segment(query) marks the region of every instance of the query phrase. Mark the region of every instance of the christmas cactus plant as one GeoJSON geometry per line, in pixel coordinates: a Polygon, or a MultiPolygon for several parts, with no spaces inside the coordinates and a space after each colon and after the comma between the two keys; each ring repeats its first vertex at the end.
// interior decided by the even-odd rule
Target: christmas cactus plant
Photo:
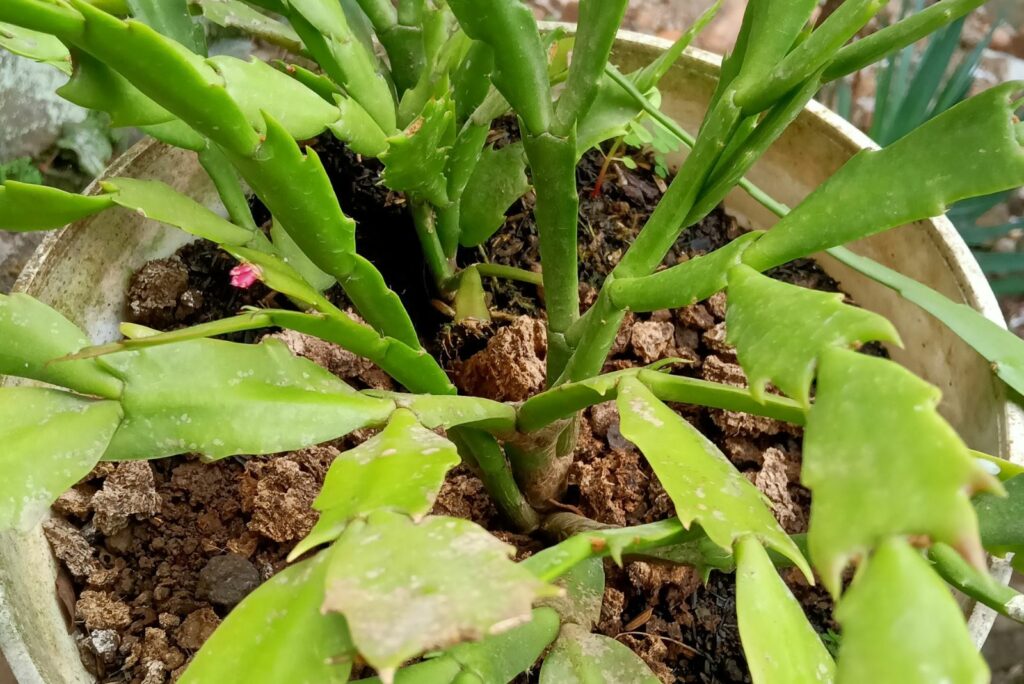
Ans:
{"type": "Polygon", "coordinates": [[[372,665],[382,682],[504,683],[537,666],[542,683],[658,681],[632,650],[592,631],[604,584],[602,559],[647,558],[736,574],[738,625],[753,682],[982,682],[988,674],[944,581],[1011,617],[1022,618],[1021,598],[988,576],[984,550],[1005,554],[1019,547],[1020,468],[970,450],[937,411],[939,391],[892,361],[856,352],[864,342],[901,343],[888,320],[827,294],[773,280],[764,271],[823,250],[938,316],[979,351],[1008,386],[1024,392],[1023,344],[978,314],[843,247],[851,241],[941,213],[952,202],[1024,185],[1024,127],[1015,117],[1024,83],[1005,83],[957,105],[882,150],[861,152],[793,210],[767,197],[744,176],[824,84],[886,57],[980,6],[980,0],[944,0],[864,38],[854,39],[885,2],[849,0],[814,27],[815,0],[752,1],[699,132],[692,136],[656,108],[659,82],[715,9],[652,64],[625,74],[608,61],[628,0],[582,0],[576,32],[542,31],[520,0],[152,0],[2,0],[0,46],[71,73],[60,95],[198,156],[221,196],[226,217],[156,181],[113,177],[88,197],[11,181],[0,187],[0,229],[23,231],[55,228],[113,207],[125,207],[215,243],[236,258],[235,285],[261,282],[294,302],[294,309],[248,309],[233,317],[167,333],[125,324],[123,341],[97,347],[59,313],[25,295],[0,296],[0,372],[46,384],[0,388],[0,525],[31,528],[54,499],[103,460],[157,459],[192,452],[209,460],[299,449],[370,427],[378,432],[334,461],[315,505],[320,521],[291,554],[296,562],[244,599],[198,653],[180,681],[346,682],[356,661],[372,665]],[[327,130],[362,157],[380,159],[387,188],[404,194],[434,286],[458,320],[489,318],[483,278],[511,279],[543,286],[548,342],[546,388],[522,403],[504,403],[458,394],[437,359],[426,352],[402,300],[356,246],[356,225],[343,211],[317,153],[299,143],[327,130]],[[582,313],[578,272],[576,164],[586,150],[648,123],[692,148],[651,217],[582,313]],[[674,505],[676,517],[637,527],[615,528],[560,508],[584,407],[615,400],[623,436],[639,448],[674,505]],[[814,494],[807,537],[787,536],[757,489],[668,402],[718,407],[805,426],[802,481],[814,494]],[[674,375],[661,366],[600,373],[626,314],[684,307],[727,292],[727,333],[750,383],[746,389],[674,375]],[[550,540],[549,547],[517,563],[508,546],[471,521],[429,514],[447,472],[461,462],[475,470],[509,523],[550,540]],[[358,391],[272,340],[250,345],[212,339],[224,333],[280,327],[325,339],[377,364],[406,392],[358,391]],[[751,232],[705,256],[660,269],[673,243],[740,185],[781,217],[771,232],[751,232]],[[500,229],[507,209],[533,186],[541,273],[460,258],[500,229]],[[778,574],[787,565],[824,584],[835,600],[842,641],[835,661],[778,574]],[[207,54],[195,15],[256,34],[297,57],[272,63],[207,54]],[[496,150],[487,140],[495,120],[516,116],[522,140],[496,150]],[[365,323],[350,318],[323,294],[338,283],[365,323]],[[273,221],[259,227],[250,211],[246,187],[269,209],[273,221]]]}

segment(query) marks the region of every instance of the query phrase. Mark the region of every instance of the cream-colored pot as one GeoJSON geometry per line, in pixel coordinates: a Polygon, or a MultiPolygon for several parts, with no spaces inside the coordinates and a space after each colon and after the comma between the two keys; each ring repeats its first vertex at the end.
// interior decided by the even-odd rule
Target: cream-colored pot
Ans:
{"type": "MultiPolygon", "coordinates": [[[[80,222],[47,238],[15,287],[52,305],[83,327],[96,343],[113,339],[123,314],[125,287],[132,271],[150,259],[166,257],[188,240],[183,234],[125,210],[113,210],[80,222]]],[[[1022,422],[985,360],[933,318],[898,295],[825,258],[822,265],[858,303],[887,317],[897,326],[906,348],[891,350],[893,358],[943,390],[942,412],[972,448],[1021,459],[1022,422]]],[[[54,592],[56,565],[40,529],[26,534],[0,534],[0,646],[19,684],[70,684],[94,681],[83,669],[54,592]]],[[[853,249],[926,284],[958,302],[966,303],[1003,326],[996,299],[966,245],[944,217],[891,230],[853,245],[853,249]]],[[[751,179],[784,203],[795,205],[860,150],[873,145],[869,139],[845,121],[813,102],[751,172],[751,179]]],[[[211,206],[216,206],[215,194],[192,155],[148,141],[138,144],[106,173],[161,180],[211,206]]],[[[664,109],[687,129],[696,131],[712,92],[719,63],[717,56],[690,49],[662,82],[664,109]]],[[[652,60],[668,45],[665,41],[623,32],[616,45],[614,61],[626,71],[652,60]]],[[[735,192],[727,201],[728,209],[759,227],[770,227],[775,218],[741,192],[735,192]]],[[[965,601],[972,632],[980,646],[996,617],[991,610],[965,601]]],[[[1010,572],[1005,563],[994,561],[993,572],[1004,582],[1010,572]]]]}

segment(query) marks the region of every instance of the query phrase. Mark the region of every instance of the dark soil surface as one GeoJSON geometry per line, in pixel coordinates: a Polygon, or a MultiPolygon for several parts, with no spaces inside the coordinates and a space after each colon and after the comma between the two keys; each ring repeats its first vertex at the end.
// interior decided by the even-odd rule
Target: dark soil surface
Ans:
{"type": "MultiPolygon", "coordinates": [[[[234,603],[283,567],[286,554],[316,521],[310,505],[334,456],[368,436],[355,434],[337,443],[267,458],[234,458],[207,465],[189,457],[101,466],[59,500],[45,531],[66,569],[65,602],[77,632],[84,663],[104,681],[157,684],[173,680],[234,603]]],[[[412,230],[402,198],[377,187],[380,167],[359,164],[340,144],[320,140],[317,146],[351,215],[360,221],[359,248],[382,267],[391,285],[411,301],[426,342],[444,360],[462,391],[508,401],[522,400],[543,387],[546,344],[538,289],[488,279],[494,322],[466,327],[444,322],[432,304],[423,263],[413,238],[393,235],[412,230]]],[[[733,577],[715,574],[706,586],[691,568],[630,562],[620,569],[609,563],[605,604],[597,630],[630,646],[645,659],[664,682],[745,682],[749,680],[737,632],[733,577]]],[[[607,524],[634,525],[671,517],[673,506],[639,452],[620,435],[614,402],[587,409],[564,506],[607,524]]],[[[241,290],[228,286],[233,261],[208,243],[195,243],[169,258],[145,265],[132,280],[127,318],[162,330],[230,316],[242,306],[288,305],[263,287],[241,290]]],[[[680,405],[675,408],[705,433],[770,500],[781,525],[791,533],[806,531],[809,493],[799,485],[800,428],[745,414],[680,405]]],[[[673,372],[742,386],[746,382],[732,349],[725,343],[725,295],[684,309],[628,316],[605,368],[612,371],[675,356],[686,361],[673,372]]],[[[592,190],[604,157],[596,151],[586,155],[577,172],[581,188],[581,297],[587,306],[597,286],[631,242],[666,187],[641,155],[635,172],[613,163],[598,195],[592,190]]],[[[474,473],[460,466],[450,474],[434,511],[475,520],[528,556],[551,541],[509,532],[474,473]]],[[[295,353],[309,357],[357,387],[393,388],[381,370],[327,343],[289,332],[277,333],[295,353]]],[[[483,249],[488,260],[533,269],[537,243],[530,195],[510,210],[507,224],[483,249]]],[[[744,232],[734,219],[718,210],[682,236],[665,263],[670,265],[716,249],[744,232]]],[[[833,629],[829,599],[795,575],[786,577],[820,632],[833,629]]],[[[837,291],[837,284],[809,260],[777,268],[773,276],[808,287],[837,291]]],[[[259,331],[237,339],[254,342],[269,331],[259,331]]]]}

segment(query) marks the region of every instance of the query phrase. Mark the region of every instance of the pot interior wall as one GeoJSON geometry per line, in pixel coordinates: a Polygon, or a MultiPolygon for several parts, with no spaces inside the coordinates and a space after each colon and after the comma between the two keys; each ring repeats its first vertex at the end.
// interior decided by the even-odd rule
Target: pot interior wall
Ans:
{"type": "MultiPolygon", "coordinates": [[[[19,282],[19,288],[62,311],[86,330],[96,343],[116,338],[118,321],[123,320],[124,290],[131,272],[149,259],[168,256],[189,238],[126,210],[114,210],[83,221],[47,240],[19,282]]],[[[1001,389],[984,360],[934,319],[890,292],[830,261],[823,265],[861,305],[885,315],[897,325],[905,343],[905,350],[891,350],[895,359],[945,391],[942,411],[971,447],[1005,455],[1019,426],[1005,403],[1001,389]]],[[[0,644],[21,684],[91,682],[82,666],[54,593],[56,567],[40,529],[21,534],[0,534],[0,644]]],[[[969,253],[945,219],[908,226],[858,243],[855,249],[1001,321],[995,299],[969,253]]],[[[868,141],[818,106],[812,106],[754,169],[753,179],[778,199],[794,205],[868,141]]],[[[216,196],[191,154],[144,141],[122,158],[108,173],[161,180],[213,207],[216,196]]],[[[662,88],[666,111],[691,131],[696,130],[713,87],[717,57],[691,50],[667,76],[662,88]]],[[[616,46],[615,61],[626,70],[651,61],[666,43],[625,33],[616,46]]],[[[728,208],[760,228],[772,225],[774,219],[740,192],[728,198],[728,208]]],[[[993,618],[975,609],[971,629],[983,641],[993,618]]]]}

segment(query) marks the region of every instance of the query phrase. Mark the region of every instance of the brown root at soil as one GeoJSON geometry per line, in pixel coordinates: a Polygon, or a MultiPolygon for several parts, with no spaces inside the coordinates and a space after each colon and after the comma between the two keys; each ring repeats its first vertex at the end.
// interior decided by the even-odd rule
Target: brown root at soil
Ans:
{"type": "MultiPolygon", "coordinates": [[[[174,680],[231,607],[284,566],[287,553],[317,520],[311,506],[333,457],[369,436],[360,432],[336,443],[264,458],[231,458],[206,465],[191,457],[117,464],[105,463],[59,499],[44,529],[66,573],[64,594],[86,667],[104,682],[159,684],[174,680]]],[[[333,141],[317,143],[348,212],[360,221],[360,244],[382,268],[393,287],[411,301],[420,331],[436,331],[426,340],[463,392],[504,401],[522,401],[544,386],[546,345],[542,304],[535,287],[491,279],[485,281],[495,322],[462,326],[443,321],[432,306],[418,247],[395,254],[396,239],[381,227],[411,230],[401,198],[378,187],[379,167],[362,163],[333,141]]],[[[716,572],[705,586],[692,568],[629,561],[622,569],[608,562],[605,601],[597,630],[630,646],[666,682],[749,682],[736,625],[734,578],[716,572]]],[[[604,523],[633,526],[673,516],[673,505],[638,450],[622,436],[614,402],[586,409],[563,506],[604,523]]],[[[232,315],[242,306],[289,306],[262,286],[243,291],[228,286],[232,259],[202,241],[140,269],[129,288],[128,319],[165,330],[232,315]]],[[[733,412],[678,404],[676,410],[711,439],[770,500],[778,520],[789,533],[806,532],[809,494],[799,483],[801,431],[793,425],[733,412]]],[[[717,296],[681,310],[628,315],[605,366],[607,372],[671,357],[684,360],[671,372],[741,386],[747,382],[725,337],[725,296],[717,296]]],[[[614,163],[599,194],[592,191],[604,158],[591,151],[577,169],[581,192],[581,300],[588,307],[601,281],[635,237],[666,186],[642,155],[635,171],[614,163]]],[[[462,465],[449,474],[433,512],[473,520],[517,548],[520,559],[541,549],[552,540],[509,531],[478,478],[462,465]]],[[[377,367],[329,343],[292,332],[257,331],[235,339],[252,342],[268,332],[358,388],[397,389],[377,367]]],[[[537,242],[530,195],[511,209],[505,226],[483,248],[488,261],[535,269],[537,242]]],[[[720,247],[744,232],[735,220],[718,209],[679,239],[664,264],[672,265],[720,247]]],[[[828,596],[787,572],[786,578],[818,631],[833,629],[828,596]]],[[[837,284],[809,260],[777,268],[772,276],[809,287],[837,291],[837,284]]],[[[516,135],[509,129],[494,136],[496,141],[516,135]]],[[[480,255],[462,254],[464,264],[480,255]]]]}

